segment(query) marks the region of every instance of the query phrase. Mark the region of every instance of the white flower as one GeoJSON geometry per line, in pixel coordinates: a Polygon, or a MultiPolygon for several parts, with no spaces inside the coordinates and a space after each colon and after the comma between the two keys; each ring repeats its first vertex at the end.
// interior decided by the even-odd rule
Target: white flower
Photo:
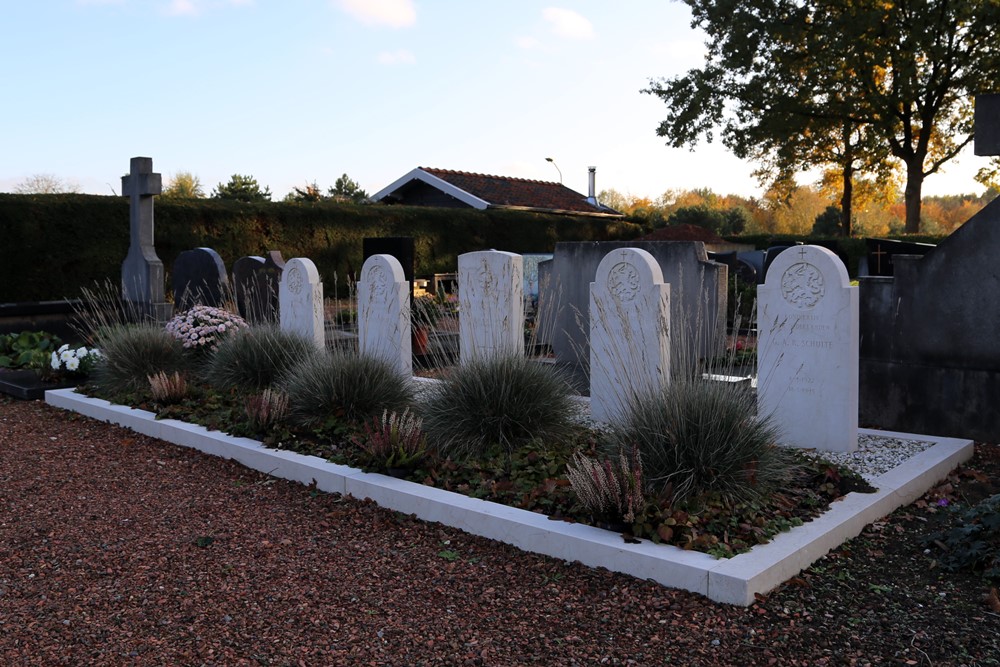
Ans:
{"type": "Polygon", "coordinates": [[[62,346],[58,348],[57,352],[61,353],[69,349],[69,345],[67,344],[63,344],[62,346]]]}
{"type": "Polygon", "coordinates": [[[60,360],[55,351],[51,355],[51,368],[55,370],[59,370],[61,365],[60,360]]]}
{"type": "Polygon", "coordinates": [[[66,366],[67,370],[72,371],[76,371],[79,367],[80,363],[78,358],[74,357],[70,357],[66,362],[66,366]]]}
{"type": "Polygon", "coordinates": [[[60,358],[63,362],[67,362],[71,359],[76,357],[71,350],[67,349],[60,352],[60,358]]]}
{"type": "Polygon", "coordinates": [[[74,355],[79,359],[86,357],[89,352],[85,346],[77,349],[74,355]]]}
{"type": "Polygon", "coordinates": [[[217,327],[217,331],[220,333],[224,333],[226,331],[226,327],[224,323],[223,324],[219,324],[217,327]]]}

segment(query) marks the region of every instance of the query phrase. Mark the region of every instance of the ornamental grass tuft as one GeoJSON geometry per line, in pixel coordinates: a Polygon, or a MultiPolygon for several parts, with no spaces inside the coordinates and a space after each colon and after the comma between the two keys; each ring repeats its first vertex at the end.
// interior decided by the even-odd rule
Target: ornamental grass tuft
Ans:
{"type": "Polygon", "coordinates": [[[332,418],[344,418],[355,421],[362,421],[381,414],[384,410],[401,411],[412,405],[413,389],[410,378],[402,376],[392,364],[382,359],[345,351],[333,351],[309,356],[290,370],[282,384],[290,402],[289,417],[293,422],[306,426],[320,426],[332,418]]]}
{"type": "Polygon", "coordinates": [[[770,417],[757,417],[754,394],[733,384],[692,378],[674,380],[662,390],[635,398],[624,414],[610,425],[609,437],[615,452],[637,449],[645,472],[647,492],[651,495],[666,495],[676,502],[705,493],[715,493],[726,502],[757,500],[793,476],[796,468],[788,451],[776,445],[778,430],[770,417]]]}
{"type": "Polygon", "coordinates": [[[570,399],[571,390],[568,384],[554,368],[528,358],[510,355],[479,358],[452,368],[440,383],[429,388],[421,409],[429,444],[440,454],[457,460],[476,459],[488,456],[492,447],[499,446],[509,454],[518,446],[533,440],[564,442],[576,431],[572,419],[576,408],[570,399]]]}
{"type": "Polygon", "coordinates": [[[258,325],[250,328],[239,329],[218,344],[218,348],[208,361],[204,373],[206,381],[213,386],[220,389],[236,388],[250,390],[262,390],[273,385],[294,366],[317,352],[312,342],[298,334],[281,330],[277,325],[258,325]]]}
{"type": "Polygon", "coordinates": [[[102,352],[91,374],[91,382],[101,393],[112,396],[135,392],[145,392],[149,390],[149,377],[163,372],[168,374],[185,371],[188,365],[181,343],[157,324],[145,324],[127,325],[117,324],[99,330],[95,333],[96,345],[102,352]]]}

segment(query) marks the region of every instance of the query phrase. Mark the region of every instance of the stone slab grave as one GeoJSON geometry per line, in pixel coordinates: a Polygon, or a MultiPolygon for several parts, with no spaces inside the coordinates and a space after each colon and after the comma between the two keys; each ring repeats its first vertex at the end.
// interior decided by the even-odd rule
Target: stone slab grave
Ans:
{"type": "Polygon", "coordinates": [[[460,360],[462,364],[478,358],[524,353],[523,258],[513,253],[493,250],[461,254],[458,258],[459,323],[460,360]]]}
{"type": "Polygon", "coordinates": [[[818,518],[777,536],[771,542],[729,559],[717,559],[707,554],[640,540],[628,544],[618,533],[582,524],[551,520],[543,514],[498,504],[415,483],[330,463],[316,456],[274,449],[252,439],[235,437],[171,419],[157,419],[155,413],[113,404],[66,389],[46,392],[46,401],[51,405],[130,428],[138,432],[210,454],[234,460],[247,467],[283,479],[314,485],[317,490],[369,499],[384,507],[414,515],[423,520],[438,522],[535,553],[618,572],[704,595],[716,602],[746,606],[844,542],[896,508],[913,502],[974,453],[973,441],[864,430],[864,434],[929,441],[933,446],[871,481],[880,490],[873,494],[851,493],[818,518]]]}
{"type": "Polygon", "coordinates": [[[234,293],[239,313],[247,321],[255,324],[279,321],[278,295],[280,280],[285,264],[280,252],[274,250],[266,252],[266,257],[254,256],[245,256],[236,261],[233,266],[232,276],[234,293]]]}
{"type": "Polygon", "coordinates": [[[181,252],[176,259],[172,268],[172,278],[175,307],[182,312],[200,304],[213,307],[221,307],[230,288],[225,264],[220,255],[212,248],[200,247],[181,252]]]}
{"type": "Polygon", "coordinates": [[[538,307],[541,318],[550,322],[542,326],[542,337],[550,341],[557,363],[575,376],[572,384],[583,391],[588,386],[590,284],[594,279],[598,265],[609,252],[630,246],[650,252],[660,266],[664,282],[671,285],[672,366],[677,368],[700,358],[718,356],[723,350],[726,321],[727,291],[727,269],[725,265],[709,261],[703,242],[635,241],[631,242],[604,242],[556,243],[553,261],[544,270],[550,277],[542,285],[538,307]]]}
{"type": "Polygon", "coordinates": [[[154,208],[153,197],[162,193],[161,174],[152,172],[152,157],[132,157],[130,163],[130,173],[122,177],[122,195],[130,198],[130,243],[127,255],[122,265],[122,290],[124,299],[134,313],[161,323],[168,321],[172,315],[173,306],[165,301],[164,272],[163,264],[156,254],[154,244],[154,208]]]}
{"type": "Polygon", "coordinates": [[[591,284],[590,311],[590,348],[591,416],[595,421],[607,423],[625,414],[634,399],[657,391],[669,382],[670,362],[670,285],[664,284],[660,267],[650,253],[641,249],[624,248],[608,253],[598,266],[594,280],[591,284]]]}
{"type": "Polygon", "coordinates": [[[831,250],[815,246],[795,246],[779,254],[769,268],[765,284],[758,287],[758,413],[773,416],[781,432],[781,445],[847,452],[857,449],[858,415],[858,361],[859,339],[858,288],[851,286],[846,267],[831,250]]]}
{"type": "Polygon", "coordinates": [[[357,287],[359,347],[361,354],[381,358],[387,361],[405,377],[413,376],[410,303],[410,281],[406,279],[403,267],[395,257],[385,254],[376,254],[365,260],[357,287]]]}
{"type": "MultiPolygon", "coordinates": [[[[996,342],[1000,324],[1000,274],[996,259],[1000,252],[1000,199],[995,199],[923,256],[893,255],[893,277],[860,277],[861,311],[860,405],[862,421],[893,429],[972,438],[988,442],[1000,442],[1000,410],[996,409],[1000,390],[1000,345],[996,342]]],[[[978,156],[1000,156],[1000,95],[977,95],[975,113],[975,151],[978,156]]]]}
{"type": "Polygon", "coordinates": [[[323,287],[318,271],[314,263],[306,258],[293,258],[285,264],[279,290],[280,326],[282,330],[298,333],[314,343],[318,349],[325,349],[323,287]]]}

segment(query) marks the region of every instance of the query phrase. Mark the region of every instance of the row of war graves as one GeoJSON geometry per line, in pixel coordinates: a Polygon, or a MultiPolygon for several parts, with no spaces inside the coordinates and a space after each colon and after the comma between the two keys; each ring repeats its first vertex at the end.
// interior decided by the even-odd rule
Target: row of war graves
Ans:
{"type": "MultiPolygon", "coordinates": [[[[1000,248],[1000,204],[993,202],[925,257],[895,256],[896,276],[861,278],[861,288],[851,286],[845,266],[831,251],[815,246],[796,246],[778,255],[758,293],[758,401],[761,411],[775,415],[786,444],[842,451],[856,448],[858,422],[912,432],[988,439],[1000,436],[1000,418],[992,404],[1000,393],[1000,352],[986,346],[1000,326],[1000,271],[975,267],[985,248],[1000,248]]],[[[726,267],[708,260],[702,244],[686,242],[557,243],[553,260],[544,264],[540,309],[553,313],[548,333],[556,361],[585,368],[594,419],[612,420],[633,393],[660,387],[680,359],[703,358],[718,347],[725,331],[726,267]]],[[[482,354],[523,353],[523,258],[513,253],[482,250],[458,258],[460,364],[482,354]]],[[[274,310],[273,304],[246,304],[250,299],[276,299],[281,327],[301,332],[321,346],[325,342],[322,287],[316,266],[305,257],[282,262],[278,252],[262,257],[244,257],[233,265],[232,282],[237,299],[250,313],[274,310]]],[[[396,256],[375,253],[366,259],[357,284],[359,346],[362,352],[387,357],[404,373],[412,373],[410,301],[411,281],[396,256]]],[[[160,188],[150,158],[133,158],[131,174],[123,178],[123,192],[131,197],[131,246],[122,271],[124,296],[161,321],[169,317],[174,307],[163,299],[163,267],[152,246],[152,197],[160,188]]],[[[172,266],[177,307],[189,306],[187,293],[211,298],[209,274],[217,285],[230,278],[220,257],[208,248],[183,252],[172,266]]]]}
{"type": "MultiPolygon", "coordinates": [[[[635,396],[657,390],[671,379],[671,366],[718,349],[724,332],[726,267],[706,261],[703,247],[693,244],[653,244],[653,250],[666,254],[659,260],[647,249],[620,243],[562,249],[550,270],[587,273],[585,307],[558,308],[588,319],[585,328],[556,323],[551,328],[565,333],[582,328],[588,356],[591,417],[601,423],[617,418],[635,396]],[[671,282],[665,279],[661,262],[674,269],[671,282]],[[681,262],[682,253],[695,259],[681,262]],[[592,273],[585,267],[598,261],[592,273]]],[[[858,299],[842,263],[832,252],[820,247],[802,246],[781,255],[758,293],[761,325],[758,399],[761,411],[775,416],[788,445],[852,452],[857,443],[858,299]],[[821,415],[825,428],[815,428],[821,415]]],[[[480,357],[524,354],[524,259],[516,253],[488,250],[458,256],[459,364],[480,357]]],[[[306,257],[283,260],[273,251],[266,257],[243,257],[234,264],[232,277],[237,303],[248,316],[276,310],[267,302],[276,296],[280,328],[301,334],[322,349],[326,344],[322,282],[314,263],[306,257]]],[[[411,326],[411,284],[399,259],[386,253],[366,258],[357,282],[357,323],[359,352],[385,359],[402,374],[412,375],[411,326]]],[[[176,306],[183,311],[197,302],[218,306],[229,278],[223,260],[210,248],[182,252],[172,267],[176,306]]],[[[163,285],[153,274],[162,271],[151,245],[131,252],[123,267],[123,284],[163,285]],[[135,277],[136,255],[145,258],[147,275],[135,277]]],[[[123,185],[127,193],[138,169],[152,176],[151,162],[138,157],[123,185]]],[[[156,179],[148,179],[135,201],[145,199],[150,219],[156,179]]],[[[146,310],[165,319],[169,308],[149,293],[146,310]]],[[[133,241],[143,241],[141,208],[138,221],[133,217],[133,241]]],[[[565,295],[580,304],[578,293],[565,295]]]]}

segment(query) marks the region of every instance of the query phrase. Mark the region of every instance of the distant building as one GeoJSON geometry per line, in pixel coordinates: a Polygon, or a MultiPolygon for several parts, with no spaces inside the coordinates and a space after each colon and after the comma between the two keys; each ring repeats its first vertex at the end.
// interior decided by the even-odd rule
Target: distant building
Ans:
{"type": "Polygon", "coordinates": [[[621,213],[598,203],[595,194],[595,168],[591,167],[589,174],[589,196],[584,196],[559,183],[431,168],[417,167],[374,195],[371,200],[405,205],[485,209],[489,208],[518,210],[584,216],[622,217],[621,213]]]}

